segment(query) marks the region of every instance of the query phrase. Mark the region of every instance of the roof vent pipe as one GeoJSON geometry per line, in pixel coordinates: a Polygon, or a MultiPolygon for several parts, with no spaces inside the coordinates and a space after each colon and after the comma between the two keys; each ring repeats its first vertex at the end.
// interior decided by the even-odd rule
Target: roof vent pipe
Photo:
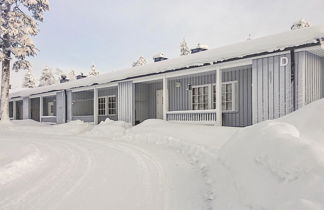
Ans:
{"type": "Polygon", "coordinates": [[[162,53],[158,53],[160,54],[154,56],[153,58],[154,62],[158,62],[169,59],[162,53]]]}
{"type": "Polygon", "coordinates": [[[198,44],[196,48],[192,48],[191,50],[191,54],[192,54],[208,50],[208,45],[198,44]]]}

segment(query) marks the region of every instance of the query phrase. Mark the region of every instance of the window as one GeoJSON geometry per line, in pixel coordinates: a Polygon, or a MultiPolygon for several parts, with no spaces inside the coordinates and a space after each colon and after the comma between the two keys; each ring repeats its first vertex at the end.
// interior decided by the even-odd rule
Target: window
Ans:
{"type": "Polygon", "coordinates": [[[106,115],[106,108],[107,98],[105,97],[99,97],[98,100],[98,114],[99,116],[103,116],[106,115]]]}
{"type": "Polygon", "coordinates": [[[112,115],[116,115],[117,113],[117,97],[113,95],[112,96],[104,97],[99,97],[98,100],[98,115],[101,116],[112,115]]]}
{"type": "Polygon", "coordinates": [[[43,97],[43,111],[42,116],[46,116],[48,117],[57,115],[56,114],[56,96],[46,96],[48,97],[43,97]]]}
{"type": "Polygon", "coordinates": [[[116,115],[117,113],[117,100],[116,96],[108,96],[108,115],[116,115]]]}
{"type": "Polygon", "coordinates": [[[91,91],[87,91],[75,92],[72,93],[72,116],[92,116],[94,113],[94,109],[93,105],[94,99],[94,92],[92,89],[91,91]]]}
{"type": "MultiPolygon", "coordinates": [[[[233,82],[227,82],[222,84],[222,107],[223,111],[235,111],[235,85],[237,82],[235,81],[233,82]]],[[[213,85],[213,109],[216,109],[216,85],[213,85]]]]}
{"type": "Polygon", "coordinates": [[[209,108],[209,101],[208,94],[209,90],[208,86],[200,86],[198,87],[193,87],[192,90],[192,109],[195,110],[205,110],[209,108]]]}

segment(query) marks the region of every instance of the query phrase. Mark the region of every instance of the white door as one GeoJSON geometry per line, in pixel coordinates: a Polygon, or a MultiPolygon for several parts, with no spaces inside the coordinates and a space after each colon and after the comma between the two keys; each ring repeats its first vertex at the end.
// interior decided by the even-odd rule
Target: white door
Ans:
{"type": "Polygon", "coordinates": [[[159,119],[163,119],[163,90],[157,90],[156,93],[156,118],[159,119]]]}

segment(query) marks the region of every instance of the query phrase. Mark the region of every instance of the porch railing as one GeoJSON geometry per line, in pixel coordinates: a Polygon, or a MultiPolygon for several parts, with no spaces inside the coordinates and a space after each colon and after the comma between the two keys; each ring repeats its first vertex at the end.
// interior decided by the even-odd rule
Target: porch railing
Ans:
{"type": "Polygon", "coordinates": [[[169,121],[173,121],[192,122],[205,123],[212,124],[216,123],[216,110],[187,110],[185,111],[170,111],[166,113],[167,120],[169,121]]]}

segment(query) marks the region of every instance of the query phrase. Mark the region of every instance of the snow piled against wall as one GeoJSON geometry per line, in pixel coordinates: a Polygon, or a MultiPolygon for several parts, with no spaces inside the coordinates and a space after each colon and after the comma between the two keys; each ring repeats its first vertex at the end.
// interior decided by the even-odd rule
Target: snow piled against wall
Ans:
{"type": "Polygon", "coordinates": [[[309,105],[298,111],[278,120],[268,121],[242,129],[213,127],[170,123],[158,120],[149,120],[138,126],[131,128],[127,128],[122,124],[107,122],[98,127],[103,131],[107,129],[106,136],[112,130],[116,130],[118,134],[116,140],[134,142],[140,144],[150,144],[174,150],[186,156],[189,160],[201,173],[209,190],[205,197],[211,209],[227,210],[231,209],[250,210],[285,210],[289,209],[300,210],[324,210],[324,125],[324,99],[309,105]]]}
{"type": "Polygon", "coordinates": [[[281,210],[291,209],[298,210],[316,210],[324,209],[324,145],[323,141],[324,137],[324,100],[321,100],[307,106],[303,109],[289,115],[279,120],[268,121],[243,129],[237,133],[220,149],[217,160],[217,166],[214,174],[215,178],[218,182],[215,184],[217,203],[218,209],[258,209],[281,210]]]}

